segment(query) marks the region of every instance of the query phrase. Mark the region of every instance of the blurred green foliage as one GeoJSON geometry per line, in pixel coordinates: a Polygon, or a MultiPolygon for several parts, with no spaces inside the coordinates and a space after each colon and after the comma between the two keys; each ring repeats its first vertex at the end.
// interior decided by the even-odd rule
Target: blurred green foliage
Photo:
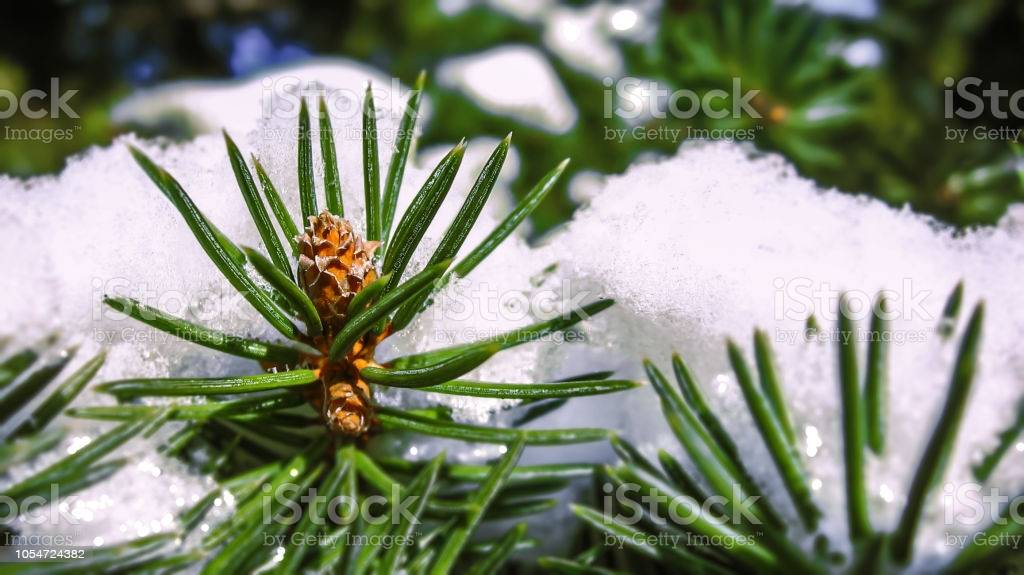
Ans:
{"type": "MultiPolygon", "coordinates": [[[[656,29],[650,42],[617,41],[625,60],[625,75],[653,80],[670,90],[687,89],[702,95],[719,88],[731,93],[736,77],[744,90],[759,90],[751,104],[761,117],[713,118],[703,113],[691,118],[646,118],[642,127],[680,129],[682,134],[723,134],[722,130],[747,130],[758,149],[781,152],[806,176],[848,192],[872,194],[894,205],[906,204],[959,226],[992,222],[1024,194],[1019,159],[1009,141],[968,138],[961,143],[946,140],[947,128],[1024,127],[1022,119],[999,120],[989,115],[971,121],[944,118],[944,79],[975,76],[1011,91],[1024,88],[1019,55],[1024,51],[1024,4],[1010,0],[899,0],[879,3],[877,16],[864,20],[823,14],[802,6],[779,6],[768,0],[667,0],[653,19],[656,29]],[[851,63],[843,52],[856,42],[882,54],[877,63],[851,63]]],[[[421,0],[369,0],[325,6],[309,1],[259,0],[242,6],[200,10],[173,4],[131,5],[109,3],[107,16],[88,38],[95,45],[108,35],[134,33],[134,45],[144,54],[152,82],[186,76],[227,76],[239,72],[221,37],[256,26],[278,44],[299,45],[310,53],[343,55],[364,61],[410,83],[421,69],[433,73],[445,59],[508,44],[530,44],[545,53],[577,108],[578,121],[569,132],[557,135],[481,109],[463,94],[430,81],[429,94],[435,113],[423,136],[422,145],[454,142],[464,136],[503,136],[511,130],[521,158],[520,182],[534,182],[563,157],[573,157],[569,176],[584,170],[618,174],[643,153],[672,154],[680,142],[664,138],[606,141],[606,130],[632,127],[619,117],[605,117],[605,80],[574,69],[543,43],[543,23],[525,21],[483,5],[472,4],[452,14],[421,0]]],[[[106,49],[89,59],[64,58],[61,71],[79,70],[84,131],[68,145],[40,145],[0,140],[0,171],[26,174],[56,170],[65,156],[92,142],[108,142],[115,132],[106,115],[111,103],[138,81],[102,72],[106,49]]],[[[564,188],[551,195],[534,215],[534,231],[539,233],[566,219],[575,207],[564,188]]],[[[45,65],[22,53],[0,66],[0,85],[45,65]]],[[[73,6],[54,34],[73,38],[83,34],[74,24],[87,13],[73,6]]],[[[727,109],[733,103],[727,98],[717,105],[727,109]]],[[[126,56],[125,67],[139,66],[126,56]]]]}

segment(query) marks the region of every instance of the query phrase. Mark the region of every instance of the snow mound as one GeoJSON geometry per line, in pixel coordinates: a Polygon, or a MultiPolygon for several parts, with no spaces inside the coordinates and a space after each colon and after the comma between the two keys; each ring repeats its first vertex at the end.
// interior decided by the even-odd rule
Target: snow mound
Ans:
{"type": "MultiPolygon", "coordinates": [[[[547,249],[576,292],[615,298],[618,305],[591,321],[588,331],[594,346],[586,357],[549,349],[550,372],[612,368],[641,378],[640,359],[651,358],[670,375],[669,354],[677,350],[689,363],[748,458],[755,476],[769,479],[773,501],[789,502],[750,418],[726,358],[724,342],[729,336],[741,344],[751,365],[753,327],[765,329],[772,340],[815,493],[832,519],[829,529],[841,536],[845,526],[835,323],[838,294],[845,290],[859,307],[859,359],[863,363],[870,302],[884,289],[896,314],[892,327],[888,453],[871,463],[870,476],[876,526],[892,527],[903,505],[911,477],[945,397],[957,345],[935,332],[947,296],[960,278],[967,285],[959,326],[961,331],[976,300],[988,302],[980,370],[945,480],[962,486],[972,481],[968,467],[993,446],[997,432],[1009,425],[1024,394],[1024,351],[1019,344],[1024,327],[1019,285],[1024,277],[1024,208],[1016,207],[999,227],[958,233],[910,211],[893,209],[875,200],[820,189],[776,155],[760,155],[732,143],[685,146],[675,158],[632,166],[624,175],[607,178],[603,187],[561,232],[549,238],[547,249]],[[805,320],[813,312],[823,331],[812,341],[805,340],[805,320]]],[[[623,429],[649,449],[677,445],[660,418],[654,390],[600,399],[571,418],[623,429]]],[[[938,490],[930,502],[919,554],[936,559],[955,551],[944,545],[942,491],[938,490]]],[[[990,483],[1004,495],[1017,496],[1024,487],[1024,448],[1009,452],[990,483]]],[[[947,531],[972,533],[986,526],[987,518],[969,524],[959,517],[947,531]]]]}

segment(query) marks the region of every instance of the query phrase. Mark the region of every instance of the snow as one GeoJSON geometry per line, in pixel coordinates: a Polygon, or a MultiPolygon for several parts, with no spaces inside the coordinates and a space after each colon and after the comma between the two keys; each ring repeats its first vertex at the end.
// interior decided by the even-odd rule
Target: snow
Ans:
{"type": "Polygon", "coordinates": [[[443,62],[438,69],[438,80],[441,85],[462,91],[481,108],[493,113],[509,116],[555,134],[565,133],[573,127],[577,118],[577,111],[554,69],[540,51],[527,45],[506,45],[475,54],[452,58],[443,62]]]}
{"type": "MultiPolygon", "coordinates": [[[[348,101],[360,101],[367,82],[372,82],[375,87],[375,102],[379,111],[400,112],[405,104],[405,88],[396,80],[373,68],[349,59],[334,57],[309,58],[300,64],[265,69],[246,78],[230,82],[211,80],[182,80],[138,91],[117,104],[112,111],[112,120],[118,124],[156,129],[175,123],[185,122],[194,133],[213,133],[222,130],[246,132],[266,117],[269,107],[286,95],[301,91],[308,95],[322,93],[328,85],[337,96],[348,101]]],[[[429,104],[422,103],[421,114],[429,114],[429,104]]],[[[359,110],[349,110],[348,113],[358,116],[359,110]]]]}
{"type": "Polygon", "coordinates": [[[777,0],[777,4],[784,6],[789,5],[806,5],[817,11],[827,15],[844,17],[865,20],[875,17],[879,10],[877,0],[777,0]]]}
{"type": "MultiPolygon", "coordinates": [[[[549,373],[559,375],[577,370],[620,369],[622,374],[642,378],[639,361],[646,356],[670,373],[669,354],[676,350],[687,360],[747,456],[755,477],[771,478],[769,494],[773,501],[789,502],[752,423],[725,356],[725,337],[739,341],[752,365],[752,329],[763,327],[772,340],[816,494],[832,520],[826,527],[836,541],[846,539],[835,344],[826,340],[835,333],[835,299],[843,289],[862,305],[858,329],[867,329],[866,304],[883,288],[894,306],[888,454],[870,464],[873,513],[878,527],[891,529],[904,502],[910,478],[945,397],[957,344],[939,337],[935,330],[947,295],[961,277],[967,284],[960,328],[977,300],[985,299],[987,307],[980,371],[945,480],[967,483],[970,463],[994,444],[996,434],[1011,422],[1024,389],[1024,352],[1018,344],[1024,325],[1018,285],[1024,277],[1024,208],[1014,208],[1000,225],[959,234],[929,219],[873,200],[820,189],[775,155],[760,155],[732,143],[685,145],[674,158],[635,165],[622,175],[609,177],[564,230],[548,239],[549,258],[558,262],[559,281],[572,281],[573,292],[615,298],[617,305],[588,324],[589,354],[550,348],[544,360],[549,373]],[[803,324],[812,311],[824,330],[818,340],[805,341],[803,324]]],[[[657,413],[656,395],[648,388],[636,393],[587,400],[572,411],[553,414],[543,424],[599,424],[623,430],[647,450],[678,445],[657,413]]],[[[927,528],[919,551],[925,565],[953,551],[942,545],[941,492],[929,500],[927,528]]],[[[1010,452],[990,482],[1004,495],[1015,496],[1024,488],[1024,456],[1010,452]]],[[[972,534],[986,523],[964,524],[959,518],[948,530],[972,534]]],[[[862,339],[858,344],[861,362],[866,354],[862,339]]]]}
{"type": "Polygon", "coordinates": [[[871,38],[861,38],[851,42],[845,46],[841,53],[845,61],[850,65],[854,67],[861,67],[866,68],[879,66],[883,59],[883,51],[881,45],[875,40],[871,38]]]}
{"type": "Polygon", "coordinates": [[[622,9],[613,13],[610,6],[604,3],[595,3],[579,10],[569,7],[561,7],[551,10],[547,17],[543,37],[545,44],[557,55],[572,67],[596,77],[621,76],[624,68],[622,55],[610,37],[608,27],[618,34],[624,34],[636,26],[638,18],[637,12],[631,9],[622,9]]]}

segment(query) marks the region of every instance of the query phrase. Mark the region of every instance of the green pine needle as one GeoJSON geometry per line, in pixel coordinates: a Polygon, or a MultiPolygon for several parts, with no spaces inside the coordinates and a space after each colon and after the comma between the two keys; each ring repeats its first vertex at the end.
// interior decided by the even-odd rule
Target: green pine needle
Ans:
{"type": "Polygon", "coordinates": [[[38,353],[32,349],[24,349],[12,355],[2,363],[0,363],[0,391],[13,381],[30,368],[38,358],[38,353]]]}
{"type": "MultiPolygon", "coordinates": [[[[314,173],[312,155],[312,138],[308,108],[306,99],[302,97],[298,123],[298,153],[297,162],[300,204],[303,224],[309,221],[309,218],[318,215],[314,178],[314,173]]],[[[334,214],[340,217],[344,214],[334,214]]]]}
{"type": "Polygon", "coordinates": [[[498,572],[500,567],[507,561],[509,557],[516,549],[517,545],[526,536],[527,526],[525,523],[519,523],[504,534],[487,554],[470,568],[466,575],[487,575],[498,572]]]}
{"type": "Polygon", "coordinates": [[[312,383],[319,378],[314,370],[293,370],[284,372],[222,378],[168,378],[146,379],[127,379],[108,382],[97,386],[96,390],[125,398],[144,396],[155,396],[220,395],[258,392],[276,389],[300,386],[312,383]]]}
{"type": "MultiPolygon", "coordinates": [[[[612,538],[619,545],[626,546],[641,555],[662,563],[666,566],[670,565],[682,572],[690,572],[694,568],[699,566],[704,569],[711,568],[711,564],[704,559],[671,544],[668,538],[654,538],[653,540],[640,530],[624,524],[608,521],[606,516],[596,510],[576,504],[571,504],[570,508],[575,515],[586,524],[612,538]]],[[[585,569],[585,573],[594,572],[585,569]]],[[[714,569],[710,572],[719,572],[714,569]]]]}
{"type": "Polygon", "coordinates": [[[964,283],[962,279],[956,285],[951,293],[948,297],[942,312],[942,317],[939,324],[938,331],[944,338],[948,338],[955,332],[956,324],[962,304],[964,288],[964,283]]]}
{"type": "Polygon", "coordinates": [[[839,300],[839,363],[842,415],[844,466],[848,515],[848,526],[851,537],[854,541],[866,540],[872,533],[867,495],[866,470],[864,451],[867,440],[863,403],[858,372],[856,349],[856,334],[852,319],[849,314],[847,298],[845,294],[839,300]]]}
{"type": "MultiPolygon", "coordinates": [[[[991,542],[1007,542],[1020,541],[1024,534],[1024,526],[1018,518],[1024,517],[1024,492],[1009,499],[1010,503],[1003,506],[998,516],[985,530],[973,537],[957,555],[944,572],[951,574],[971,574],[993,572],[1000,573],[998,561],[1004,558],[1019,557],[1020,550],[1016,545],[1008,544],[995,545],[991,542]]],[[[1014,571],[1011,562],[1009,572],[1014,571]]]]}
{"type": "Polygon", "coordinates": [[[999,434],[996,447],[986,455],[982,459],[973,469],[974,477],[980,482],[987,481],[1004,457],[1010,450],[1014,442],[1024,431],[1024,398],[1018,404],[1016,418],[1009,427],[999,434]]]}
{"type": "Polygon", "coordinates": [[[944,407],[913,478],[904,509],[892,538],[891,553],[897,564],[907,564],[912,557],[914,540],[928,494],[940,482],[954,444],[974,380],[984,318],[984,303],[978,303],[973,311],[961,343],[944,407]]]}
{"type": "Polygon", "coordinates": [[[366,308],[375,303],[388,283],[391,277],[389,274],[385,274],[364,287],[354,296],[349,304],[347,312],[350,318],[362,313],[366,308]]]}
{"type": "Polygon", "coordinates": [[[797,446],[796,434],[787,407],[770,343],[767,334],[762,330],[755,330],[754,335],[755,358],[760,379],[761,389],[771,408],[774,418],[784,435],[791,450],[796,450],[797,446]]]}
{"type": "Polygon", "coordinates": [[[430,570],[430,575],[448,575],[466,544],[475,531],[481,519],[495,499],[499,492],[508,480],[526,445],[526,437],[519,437],[508,444],[506,453],[494,466],[491,472],[483,481],[473,497],[471,510],[450,533],[430,570]]]}
{"type": "Polygon", "coordinates": [[[627,380],[581,380],[569,382],[541,383],[496,383],[462,380],[454,380],[424,388],[423,391],[453,395],[509,399],[536,400],[556,398],[568,398],[619,392],[640,386],[638,382],[627,380]]]}
{"type": "Polygon", "coordinates": [[[887,302],[881,294],[877,298],[873,311],[869,335],[865,389],[865,410],[868,445],[875,454],[882,455],[885,450],[887,399],[887,367],[889,323],[884,317],[888,313],[887,302]]]}
{"type": "Polygon", "coordinates": [[[298,248],[297,239],[299,235],[299,229],[292,218],[274,184],[257,158],[253,154],[252,161],[256,171],[268,203],[277,220],[281,230],[288,240],[293,255],[298,255],[298,248]]]}
{"type": "MultiPolygon", "coordinates": [[[[234,336],[199,326],[168,314],[130,298],[122,297],[104,297],[104,303],[112,308],[154,328],[165,332],[184,340],[233,355],[263,361],[296,365],[303,354],[320,355],[315,349],[305,346],[301,349],[278,344],[234,336]]],[[[296,341],[293,345],[299,345],[296,341]]]]}
{"type": "Polygon", "coordinates": [[[470,350],[464,353],[438,362],[434,364],[407,369],[389,369],[370,366],[360,370],[361,377],[367,381],[372,383],[394,387],[413,388],[421,388],[433,386],[447,382],[467,373],[482,364],[499,351],[501,347],[495,343],[488,346],[470,350]]]}
{"type": "MultiPolygon", "coordinates": [[[[442,452],[420,471],[410,484],[407,495],[419,498],[410,511],[410,515],[417,518],[421,517],[435,489],[441,467],[445,459],[445,453],[442,452]]],[[[393,545],[385,554],[377,571],[382,574],[393,573],[401,562],[406,550],[403,545],[393,545]]],[[[394,532],[397,537],[411,536],[416,524],[407,516],[401,516],[398,524],[394,526],[394,532]]]]}
{"type": "Polygon", "coordinates": [[[52,392],[36,407],[25,421],[15,430],[14,437],[37,433],[43,429],[72,402],[92,379],[102,366],[105,360],[105,352],[101,352],[86,362],[73,373],[52,392]]]}
{"type": "Polygon", "coordinates": [[[244,255],[217,227],[210,222],[188,202],[183,201],[184,191],[176,180],[167,172],[159,167],[142,152],[133,146],[129,146],[130,153],[146,174],[164,195],[186,219],[190,217],[201,218],[210,229],[221,249],[235,262],[239,265],[244,264],[245,260],[244,255]]]}
{"type": "Polygon", "coordinates": [[[666,477],[684,494],[698,501],[708,501],[708,496],[705,491],[692,476],[688,473],[680,462],[663,449],[659,449],[658,454],[658,459],[666,477]]]}
{"type": "MultiPolygon", "coordinates": [[[[300,395],[282,390],[280,393],[273,393],[262,396],[196,404],[174,405],[170,419],[184,421],[202,421],[216,418],[233,417],[237,418],[250,417],[260,414],[293,408],[307,403],[300,395]]],[[[86,419],[121,421],[129,420],[137,417],[150,418],[155,417],[161,409],[157,406],[137,405],[121,405],[72,408],[66,412],[69,416],[86,419]]]]}
{"type": "Polygon", "coordinates": [[[398,369],[409,369],[440,362],[474,349],[487,347],[497,342],[503,351],[524,344],[543,340],[546,336],[566,330],[614,305],[614,300],[606,299],[596,301],[549,320],[539,322],[478,341],[400,357],[389,362],[391,367],[398,369]]]}
{"type": "MultiPolygon", "coordinates": [[[[502,140],[489,157],[461,208],[446,231],[427,265],[455,257],[477,220],[482,209],[494,187],[510,146],[511,133],[502,140]]],[[[405,304],[395,313],[394,322],[396,329],[400,329],[407,325],[421,309],[430,292],[425,290],[405,304]]]]}
{"type": "Polygon", "coordinates": [[[454,439],[487,443],[509,443],[521,437],[530,445],[554,445],[593,442],[608,439],[608,430],[594,428],[575,428],[544,430],[518,430],[503,428],[483,427],[438,420],[420,415],[383,407],[377,412],[382,424],[387,429],[398,429],[454,439]]]}
{"type": "Polygon", "coordinates": [[[333,130],[329,112],[324,98],[320,96],[318,105],[319,117],[319,131],[321,155],[324,167],[324,182],[327,210],[338,217],[344,217],[344,209],[341,190],[339,170],[335,144],[333,137],[333,130]]]}
{"type": "Polygon", "coordinates": [[[0,424],[7,422],[21,409],[27,405],[58,376],[63,369],[74,357],[77,348],[71,348],[64,351],[56,359],[32,372],[6,389],[4,394],[0,398],[0,424]]]}
{"type": "MultiPolygon", "coordinates": [[[[816,529],[821,513],[813,501],[807,478],[797,457],[793,445],[786,436],[777,413],[772,411],[771,401],[766,399],[756,388],[748,367],[738,346],[729,339],[727,343],[729,359],[737,378],[749,410],[774,462],[776,467],[806,529],[812,531],[816,529]]],[[[762,373],[762,385],[766,378],[762,373]]],[[[768,362],[765,366],[772,370],[768,362]]],[[[767,379],[775,380],[774,376],[767,379]]],[[[772,384],[777,386],[777,381],[772,384]]]]}
{"type": "MultiPolygon", "coordinates": [[[[659,396],[664,416],[674,434],[715,493],[723,498],[731,506],[736,505],[735,497],[738,490],[733,488],[740,485],[743,490],[749,490],[749,485],[739,483],[735,469],[728,456],[722,452],[720,446],[711,439],[690,408],[669,384],[667,380],[652,362],[644,360],[644,368],[650,382],[659,396]]],[[[759,521],[765,521],[766,517],[759,504],[755,509],[759,521]]]]}
{"type": "Polygon", "coordinates": [[[57,445],[64,435],[63,430],[50,428],[38,433],[30,434],[22,438],[0,444],[0,473],[5,473],[14,466],[28,461],[48,451],[57,445]]]}
{"type": "Polygon", "coordinates": [[[371,86],[368,82],[365,93],[363,112],[363,165],[366,227],[366,239],[372,241],[378,241],[382,238],[381,229],[381,210],[380,181],[378,151],[378,135],[375,108],[371,86]]]}
{"type": "Polygon", "coordinates": [[[465,141],[461,141],[440,161],[416,195],[399,222],[392,239],[387,247],[384,257],[382,271],[393,276],[384,292],[392,291],[400,279],[413,254],[451,187],[465,152],[465,141]]]}
{"type": "Polygon", "coordinates": [[[416,122],[418,117],[418,110],[426,79],[426,72],[420,72],[403,114],[398,130],[395,149],[392,156],[387,174],[382,202],[381,225],[382,243],[387,247],[391,234],[391,230],[397,208],[397,202],[403,181],[405,168],[414,136],[416,122]]]}

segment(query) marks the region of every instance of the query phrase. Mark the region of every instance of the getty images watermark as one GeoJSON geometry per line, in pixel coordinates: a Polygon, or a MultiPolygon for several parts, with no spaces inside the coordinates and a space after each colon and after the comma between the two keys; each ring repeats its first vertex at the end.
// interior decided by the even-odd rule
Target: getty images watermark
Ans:
{"type": "MultiPolygon", "coordinates": [[[[414,526],[421,523],[412,509],[421,498],[416,495],[402,495],[400,486],[396,483],[391,486],[390,498],[382,495],[369,495],[360,500],[348,495],[341,495],[329,498],[312,487],[303,491],[299,484],[285,483],[275,487],[266,483],[262,488],[262,520],[265,525],[294,525],[303,519],[304,508],[309,521],[319,527],[327,525],[340,526],[351,525],[357,521],[371,525],[391,524],[398,525],[404,522],[414,526]]],[[[347,532],[343,535],[296,532],[289,534],[263,534],[263,545],[281,547],[288,545],[346,545],[373,546],[387,549],[396,546],[407,546],[414,543],[413,535],[381,534],[355,534],[347,532]]]]}

